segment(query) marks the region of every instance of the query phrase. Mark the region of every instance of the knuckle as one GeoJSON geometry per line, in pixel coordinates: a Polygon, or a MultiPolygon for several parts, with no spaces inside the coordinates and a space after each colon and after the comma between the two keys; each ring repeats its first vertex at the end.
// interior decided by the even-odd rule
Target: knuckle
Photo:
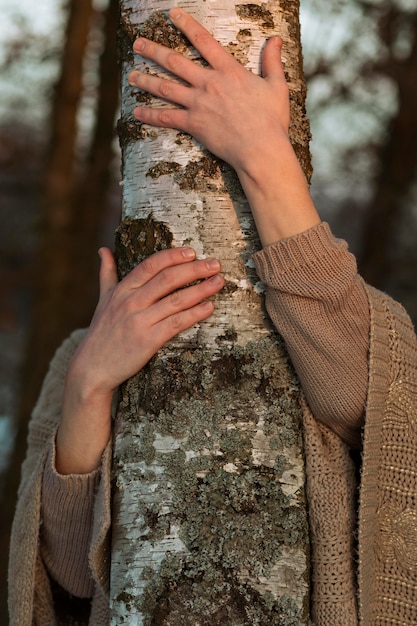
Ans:
{"type": "Polygon", "coordinates": [[[160,83],[159,90],[160,95],[165,98],[169,98],[170,95],[172,91],[172,85],[169,81],[165,81],[165,80],[160,83]]]}
{"type": "Polygon", "coordinates": [[[167,66],[169,70],[174,71],[181,65],[182,61],[182,57],[179,53],[174,51],[174,52],[169,53],[168,57],[167,58],[167,66]]]}
{"type": "Polygon", "coordinates": [[[208,32],[204,31],[200,31],[195,34],[194,39],[196,46],[205,46],[212,38],[210,34],[208,32]]]}
{"type": "Polygon", "coordinates": [[[176,308],[180,308],[183,301],[181,290],[173,291],[170,295],[170,302],[173,308],[178,309],[176,308]]]}
{"type": "Polygon", "coordinates": [[[155,260],[152,256],[150,256],[143,260],[138,266],[138,272],[143,273],[146,277],[150,277],[155,275],[157,271],[155,260]]]}
{"type": "Polygon", "coordinates": [[[199,260],[191,266],[194,276],[194,280],[198,280],[203,278],[206,274],[207,270],[206,268],[205,261],[199,260]]]}
{"type": "Polygon", "coordinates": [[[157,273],[156,282],[158,289],[161,293],[165,295],[171,292],[172,288],[172,276],[170,272],[166,269],[162,269],[157,273]]]}
{"type": "Polygon", "coordinates": [[[175,333],[180,331],[182,328],[182,317],[180,313],[174,313],[170,318],[170,324],[172,329],[175,333]]]}
{"type": "Polygon", "coordinates": [[[123,311],[123,314],[126,320],[126,323],[131,325],[134,321],[138,312],[138,304],[137,299],[130,293],[126,295],[123,301],[120,305],[123,311]]]}
{"type": "Polygon", "coordinates": [[[172,116],[170,111],[166,109],[161,109],[158,113],[158,121],[161,126],[171,126],[171,120],[172,116]]]}

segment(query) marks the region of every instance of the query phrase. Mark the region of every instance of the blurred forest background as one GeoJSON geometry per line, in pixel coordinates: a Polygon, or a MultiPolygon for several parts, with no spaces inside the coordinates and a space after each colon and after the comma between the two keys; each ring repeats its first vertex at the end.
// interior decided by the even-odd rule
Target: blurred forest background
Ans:
{"type": "MultiPolygon", "coordinates": [[[[120,160],[115,129],[118,113],[118,74],[116,44],[118,0],[18,0],[0,0],[0,221],[0,499],[0,622],[6,616],[5,587],[9,530],[25,445],[27,421],[52,354],[63,339],[75,328],[88,325],[97,297],[98,246],[111,245],[120,214],[120,160]]],[[[361,273],[371,283],[401,301],[417,322],[417,0],[301,0],[302,37],[308,92],[308,113],[312,128],[313,179],[312,192],[322,217],[328,221],[336,235],[346,238],[358,258],[361,273]]]]}

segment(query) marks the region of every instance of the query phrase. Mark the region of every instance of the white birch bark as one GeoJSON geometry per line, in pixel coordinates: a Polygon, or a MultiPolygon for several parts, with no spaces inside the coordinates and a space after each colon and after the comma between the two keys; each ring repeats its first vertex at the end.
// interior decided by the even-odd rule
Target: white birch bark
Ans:
{"type": "MultiPolygon", "coordinates": [[[[131,116],[137,95],[127,82],[128,72],[141,63],[127,52],[142,25],[162,42],[176,40],[156,11],[165,11],[176,3],[165,0],[142,0],[138,9],[136,1],[124,0],[121,4],[125,56],[122,74],[123,223],[130,250],[138,249],[137,261],[143,253],[143,241],[162,225],[169,237],[159,245],[192,245],[200,257],[213,256],[221,258],[227,287],[216,299],[216,312],[210,319],[172,341],[150,365],[124,387],[116,425],[114,461],[115,479],[111,590],[112,624],[229,624],[302,624],[308,622],[308,547],[298,387],[283,350],[273,332],[262,308],[263,287],[255,275],[251,255],[259,246],[250,210],[234,174],[182,132],[133,125],[131,116]]],[[[261,47],[267,37],[279,33],[283,39],[288,78],[292,95],[292,141],[300,146],[309,140],[303,116],[304,84],[300,75],[297,7],[283,9],[276,1],[245,5],[232,0],[214,1],[190,0],[180,4],[197,18],[246,66],[257,73],[261,47]]]]}

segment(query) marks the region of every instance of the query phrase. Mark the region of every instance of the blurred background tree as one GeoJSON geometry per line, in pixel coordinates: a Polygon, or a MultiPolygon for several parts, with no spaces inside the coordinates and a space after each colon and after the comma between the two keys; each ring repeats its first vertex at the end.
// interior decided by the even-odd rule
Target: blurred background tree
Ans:
{"type": "Polygon", "coordinates": [[[331,3],[320,0],[303,0],[303,41],[306,72],[309,90],[308,111],[313,131],[312,146],[314,169],[312,192],[322,217],[330,222],[336,234],[346,238],[358,258],[360,271],[368,282],[385,291],[403,303],[416,323],[417,317],[417,248],[415,241],[417,222],[417,7],[415,0],[336,0],[331,3]]]}
{"type": "MultiPolygon", "coordinates": [[[[9,293],[1,294],[9,299],[9,306],[2,326],[9,326],[10,335],[22,330],[23,338],[18,349],[11,336],[11,352],[17,348],[20,353],[17,387],[12,401],[14,445],[10,453],[2,485],[0,556],[0,590],[6,590],[7,557],[9,534],[25,445],[28,420],[50,360],[56,348],[73,329],[88,325],[97,299],[97,248],[106,240],[111,244],[108,221],[118,222],[114,209],[119,203],[113,188],[119,172],[116,166],[115,120],[118,107],[118,71],[116,59],[116,35],[118,23],[118,0],[94,4],[91,0],[73,0],[62,7],[61,19],[65,26],[61,35],[62,45],[56,48],[48,37],[28,55],[33,44],[30,32],[18,31],[15,40],[10,40],[4,65],[14,86],[22,85],[22,70],[37,71],[32,56],[42,54],[53,62],[55,78],[52,83],[36,86],[49,92],[49,111],[39,123],[35,141],[31,141],[32,131],[29,114],[43,104],[34,99],[24,80],[25,93],[17,93],[13,100],[30,99],[30,106],[23,116],[20,103],[5,114],[4,132],[9,140],[9,152],[3,156],[10,169],[9,180],[15,180],[15,197],[4,202],[5,223],[12,214],[14,223],[3,242],[2,269],[9,285],[9,293]],[[26,188],[26,170],[28,170],[31,193],[22,198],[21,189],[26,188]],[[16,290],[15,274],[20,277],[20,289],[16,290]],[[22,159],[16,159],[17,148],[22,159]],[[29,251],[25,238],[31,242],[29,251]]],[[[7,617],[5,593],[0,608],[0,615],[7,617]]]]}
{"type": "MultiPolygon", "coordinates": [[[[38,0],[36,6],[29,0],[0,0],[2,23],[0,27],[0,219],[0,344],[0,491],[0,618],[6,617],[5,582],[9,528],[25,445],[27,421],[53,351],[71,330],[89,323],[97,294],[97,247],[112,244],[120,208],[118,147],[114,132],[118,103],[118,74],[115,48],[118,0],[38,0]]],[[[417,5],[413,0],[301,0],[302,33],[306,74],[309,87],[308,110],[313,132],[312,148],[314,169],[312,193],[321,214],[337,235],[346,238],[359,260],[361,271],[368,281],[399,299],[417,322],[417,201],[417,5]]]]}

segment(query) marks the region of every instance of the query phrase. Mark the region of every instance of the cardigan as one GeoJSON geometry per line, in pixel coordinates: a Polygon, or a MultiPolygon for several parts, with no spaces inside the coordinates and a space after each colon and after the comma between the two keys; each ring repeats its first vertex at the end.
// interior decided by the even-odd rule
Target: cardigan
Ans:
{"type": "MultiPolygon", "coordinates": [[[[268,247],[255,255],[258,274],[268,287],[267,307],[272,320],[284,338],[307,397],[304,403],[304,428],[308,498],[312,546],[312,616],[317,626],[361,624],[411,624],[417,621],[416,529],[415,512],[417,442],[413,430],[416,414],[416,342],[412,325],[402,307],[383,294],[365,285],[356,272],[356,266],[344,242],[334,239],[327,225],[322,224],[306,232],[268,247]],[[311,343],[325,349],[316,331],[325,318],[339,343],[322,358],[331,366],[341,342],[348,354],[360,354],[369,344],[369,382],[365,380],[368,389],[359,510],[357,567],[354,535],[357,522],[355,469],[348,444],[357,445],[362,411],[346,411],[346,405],[365,403],[361,382],[355,384],[355,359],[350,358],[346,378],[353,387],[329,403],[308,375],[308,348],[311,343]],[[303,313],[303,300],[315,306],[319,320],[311,334],[311,310],[303,313]],[[303,338],[301,350],[294,349],[293,328],[303,338]],[[341,321],[340,310],[349,310],[348,331],[341,321]],[[335,404],[339,420],[332,420],[331,411],[335,404]],[[362,339],[354,339],[362,321],[362,339]],[[370,330],[363,343],[363,330],[370,326],[370,330]]],[[[59,418],[59,406],[67,363],[84,335],[78,330],[63,345],[53,361],[29,427],[28,452],[23,468],[11,543],[9,578],[10,624],[56,624],[44,552],[39,547],[42,483],[53,463],[53,437],[59,418]]],[[[98,489],[98,476],[65,478],[92,506],[84,507],[90,517],[89,558],[94,590],[89,624],[107,624],[108,540],[110,525],[110,448],[104,452],[98,489]]]]}

